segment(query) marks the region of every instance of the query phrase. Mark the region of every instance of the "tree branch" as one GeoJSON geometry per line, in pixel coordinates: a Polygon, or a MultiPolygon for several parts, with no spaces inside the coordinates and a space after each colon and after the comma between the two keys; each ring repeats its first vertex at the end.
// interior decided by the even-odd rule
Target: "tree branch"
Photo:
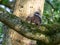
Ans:
{"type": "Polygon", "coordinates": [[[48,0],[44,0],[52,7],[55,11],[55,6],[54,8],[53,4],[51,4],[48,0]]]}
{"type": "MultiPolygon", "coordinates": [[[[56,41],[55,39],[58,39],[59,38],[60,39],[60,36],[58,36],[58,38],[54,36],[57,36],[59,32],[60,33],[60,24],[52,24],[52,25],[41,25],[39,28],[36,25],[32,25],[32,24],[27,23],[26,21],[23,21],[21,19],[15,16],[15,15],[9,14],[8,12],[5,11],[6,12],[0,13],[0,21],[2,22],[5,24],[9,27],[15,30],[14,30],[25,37],[29,38],[29,39],[38,40],[42,41],[48,44],[53,43],[56,41]],[[53,38],[54,37],[54,38],[53,38]],[[54,40],[54,41],[53,40],[54,40]]],[[[60,41],[59,39],[57,42],[60,41]]]]}

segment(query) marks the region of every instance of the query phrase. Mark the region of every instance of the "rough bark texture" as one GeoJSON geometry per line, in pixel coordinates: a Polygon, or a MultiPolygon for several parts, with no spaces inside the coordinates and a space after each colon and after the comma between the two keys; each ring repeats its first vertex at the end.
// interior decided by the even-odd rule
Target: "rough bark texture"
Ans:
{"type": "MultiPolygon", "coordinates": [[[[13,14],[19,17],[23,20],[25,20],[29,15],[32,16],[35,11],[41,12],[42,15],[43,11],[44,5],[44,0],[37,0],[39,1],[35,0],[16,0],[16,4],[14,9],[14,13],[13,14]]],[[[26,45],[31,45],[28,43],[31,43],[31,40],[27,39],[23,37],[20,39],[23,40],[24,43],[26,43],[26,45]],[[28,41],[28,42],[27,43],[27,41],[28,41]]],[[[15,35],[16,39],[19,35],[16,37],[15,35]]],[[[21,36],[20,35],[20,37],[21,37],[21,36]]],[[[33,44],[33,41],[32,42],[33,44]]]]}
{"type": "MultiPolygon", "coordinates": [[[[20,18],[16,17],[15,15],[12,15],[12,14],[9,15],[8,13],[0,13],[0,20],[2,22],[5,24],[9,27],[15,30],[14,31],[16,31],[18,34],[21,34],[23,36],[29,39],[32,39],[32,40],[37,40],[38,44],[41,44],[42,43],[42,45],[45,44],[46,45],[47,44],[47,45],[55,45],[55,44],[57,45],[60,44],[60,24],[41,25],[40,27],[37,27],[36,25],[32,25],[32,24],[27,23],[26,21],[22,21],[20,18]]],[[[5,36],[7,36],[7,37],[4,37],[6,40],[5,41],[7,41],[6,44],[10,44],[11,45],[13,43],[11,42],[11,38],[12,36],[10,37],[10,35],[8,36],[8,34],[7,33],[9,33],[8,31],[10,30],[7,30],[8,28],[6,29],[6,28],[4,28],[5,30],[4,30],[5,31],[4,33],[7,34],[5,36]],[[10,39],[9,38],[10,38],[10,39]]],[[[6,11],[5,11],[6,12],[6,11]]],[[[5,27],[6,27],[6,26],[5,27]]],[[[11,33],[10,33],[11,34],[11,33]]],[[[13,41],[13,40],[12,40],[13,41]]],[[[15,40],[14,41],[15,41],[15,40]]],[[[23,40],[24,41],[24,40],[23,40]]],[[[26,40],[25,40],[26,41],[26,40]]],[[[5,44],[4,45],[5,45],[5,44]]]]}
{"type": "Polygon", "coordinates": [[[34,12],[39,11],[41,14],[42,16],[44,5],[44,0],[37,0],[39,1],[35,0],[17,0],[19,1],[16,0],[16,4],[14,10],[14,14],[18,16],[19,17],[23,18],[24,20],[27,16],[31,15],[29,16],[33,15],[34,12]]]}
{"type": "MultiPolygon", "coordinates": [[[[21,18],[22,20],[25,20],[27,16],[29,16],[29,15],[32,16],[35,11],[39,11],[41,14],[42,15],[43,12],[43,8],[44,8],[44,0],[38,0],[38,1],[37,0],[16,0],[16,3],[14,8],[14,12],[13,13],[15,15],[21,18]]],[[[25,44],[25,45],[30,45],[31,41],[30,39],[28,39],[20,35],[16,32],[9,28],[7,29],[7,28],[5,29],[5,27],[3,28],[4,29],[4,32],[6,31],[6,32],[8,32],[8,33],[5,33],[5,38],[6,40],[5,40],[7,42],[6,45],[10,44],[9,45],[24,45],[25,44]],[[6,31],[7,30],[7,31],[6,31]]],[[[32,42],[34,42],[33,40],[32,42]]],[[[13,20],[14,21],[14,20],[13,20]]]]}

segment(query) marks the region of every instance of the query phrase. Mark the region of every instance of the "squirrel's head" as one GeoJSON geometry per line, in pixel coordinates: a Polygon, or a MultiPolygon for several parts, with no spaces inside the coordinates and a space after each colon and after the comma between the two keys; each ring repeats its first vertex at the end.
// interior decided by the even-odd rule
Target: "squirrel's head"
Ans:
{"type": "Polygon", "coordinates": [[[41,14],[39,12],[35,12],[34,15],[39,16],[41,14]]]}

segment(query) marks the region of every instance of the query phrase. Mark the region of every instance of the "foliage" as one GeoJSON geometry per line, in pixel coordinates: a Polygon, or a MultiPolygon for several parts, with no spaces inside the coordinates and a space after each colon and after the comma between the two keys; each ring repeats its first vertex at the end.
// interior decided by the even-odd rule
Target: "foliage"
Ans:
{"type": "Polygon", "coordinates": [[[4,3],[8,4],[9,0],[5,0],[1,2],[4,4],[6,4],[4,3]]]}
{"type": "Polygon", "coordinates": [[[48,24],[56,23],[60,23],[60,0],[55,1],[57,0],[49,0],[52,4],[53,6],[54,4],[55,9],[52,8],[49,4],[45,2],[44,12],[43,17],[43,23],[48,24]]]}
{"type": "Polygon", "coordinates": [[[2,30],[2,23],[0,21],[0,38],[3,38],[1,36],[3,31],[2,30]]]}

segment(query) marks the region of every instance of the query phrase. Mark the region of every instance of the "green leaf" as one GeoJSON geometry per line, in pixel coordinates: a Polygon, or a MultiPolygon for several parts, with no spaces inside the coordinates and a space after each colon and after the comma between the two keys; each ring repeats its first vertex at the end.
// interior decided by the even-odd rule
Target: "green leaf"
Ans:
{"type": "Polygon", "coordinates": [[[3,0],[2,3],[4,4],[6,4],[10,1],[8,0],[3,0]]]}

